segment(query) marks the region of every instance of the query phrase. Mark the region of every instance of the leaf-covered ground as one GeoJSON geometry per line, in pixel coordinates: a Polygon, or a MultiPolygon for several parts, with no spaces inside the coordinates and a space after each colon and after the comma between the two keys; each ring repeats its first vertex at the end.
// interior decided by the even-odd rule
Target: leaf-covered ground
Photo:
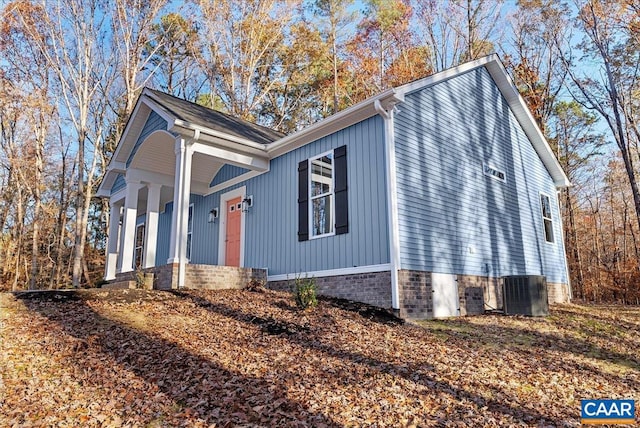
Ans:
{"type": "Polygon", "coordinates": [[[549,318],[530,318],[490,315],[404,325],[356,305],[350,306],[324,299],[314,311],[299,312],[288,294],[275,292],[223,291],[172,292],[125,290],[43,294],[0,294],[0,426],[425,426],[579,426],[580,398],[640,398],[640,307],[611,307],[555,306],[549,318]]]}

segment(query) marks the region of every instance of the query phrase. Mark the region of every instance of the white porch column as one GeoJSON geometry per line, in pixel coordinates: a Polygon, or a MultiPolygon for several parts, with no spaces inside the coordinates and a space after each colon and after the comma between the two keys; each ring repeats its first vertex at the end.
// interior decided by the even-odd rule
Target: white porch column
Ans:
{"type": "Polygon", "coordinates": [[[121,232],[122,237],[122,241],[119,254],[120,262],[120,272],[129,272],[133,270],[133,264],[135,240],[137,210],[138,192],[140,188],[140,183],[127,181],[123,220],[121,232]]]}
{"type": "Polygon", "coordinates": [[[108,234],[107,253],[105,271],[105,280],[111,280],[115,279],[118,255],[118,251],[120,236],[119,234],[120,230],[120,217],[122,205],[121,200],[116,203],[112,201],[110,204],[110,210],[108,234]]]}
{"type": "Polygon", "coordinates": [[[191,143],[180,137],[176,139],[175,153],[176,151],[176,165],[172,219],[170,247],[170,257],[167,263],[179,263],[178,282],[178,287],[184,287],[184,273],[186,261],[186,252],[188,221],[188,213],[190,196],[191,178],[191,169],[193,152],[191,143]]]}
{"type": "Polygon", "coordinates": [[[158,224],[158,220],[160,205],[160,197],[161,185],[157,184],[147,184],[148,193],[147,202],[145,238],[143,262],[143,267],[146,268],[154,267],[156,264],[156,253],[158,224]]]}

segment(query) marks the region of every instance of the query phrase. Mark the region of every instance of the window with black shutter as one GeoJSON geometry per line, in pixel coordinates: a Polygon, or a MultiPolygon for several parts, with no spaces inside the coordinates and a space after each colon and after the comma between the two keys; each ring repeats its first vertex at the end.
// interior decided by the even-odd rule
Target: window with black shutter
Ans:
{"type": "Polygon", "coordinates": [[[298,170],[298,209],[299,215],[298,240],[303,241],[319,237],[348,233],[348,214],[346,145],[319,155],[299,163],[298,170]]]}

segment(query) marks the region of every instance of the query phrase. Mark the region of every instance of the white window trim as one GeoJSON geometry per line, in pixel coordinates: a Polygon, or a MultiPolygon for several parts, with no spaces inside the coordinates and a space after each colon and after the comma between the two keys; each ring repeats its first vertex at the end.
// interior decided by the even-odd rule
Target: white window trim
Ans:
{"type": "Polygon", "coordinates": [[[496,167],[491,164],[483,162],[482,167],[483,174],[488,177],[492,178],[500,182],[505,183],[506,183],[506,172],[496,167]],[[487,168],[491,169],[498,172],[502,174],[504,178],[501,178],[489,173],[486,172],[487,168]]]}
{"type": "Polygon", "coordinates": [[[328,237],[335,236],[335,160],[334,149],[319,154],[308,159],[308,196],[309,240],[328,237]],[[313,235],[313,200],[322,197],[328,196],[324,193],[323,196],[312,196],[312,170],[313,172],[312,162],[330,154],[332,155],[332,168],[331,187],[329,195],[330,197],[332,230],[331,232],[318,235],[313,235]]]}
{"type": "Polygon", "coordinates": [[[555,231],[551,198],[549,194],[543,192],[539,192],[540,197],[539,199],[540,209],[540,213],[542,225],[543,238],[546,244],[555,245],[557,240],[555,231]],[[542,196],[547,197],[549,202],[550,217],[544,217],[543,207],[542,202],[542,196]],[[546,219],[550,220],[551,224],[551,229],[553,241],[548,241],[546,235],[545,221],[546,219]]]}
{"type": "MultiPolygon", "coordinates": [[[[225,193],[220,196],[219,213],[219,226],[218,261],[218,265],[225,265],[226,251],[226,247],[225,243],[226,237],[227,207],[227,202],[238,197],[244,199],[246,192],[246,186],[243,186],[225,193]]],[[[241,210],[240,243],[240,267],[244,267],[245,245],[245,220],[246,212],[241,210]]]]}

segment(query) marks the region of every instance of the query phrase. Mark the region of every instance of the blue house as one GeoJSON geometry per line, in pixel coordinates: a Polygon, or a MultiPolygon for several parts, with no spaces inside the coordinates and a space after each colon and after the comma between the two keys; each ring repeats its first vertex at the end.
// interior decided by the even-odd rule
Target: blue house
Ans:
{"type": "Polygon", "coordinates": [[[147,88],[141,93],[97,195],[110,198],[111,213],[105,278],[110,281],[131,279],[138,268],[154,274],[154,288],[204,287],[213,288],[241,287],[251,278],[265,279],[272,288],[286,288],[297,277],[314,277],[320,293],[394,309],[405,317],[425,317],[480,313],[485,309],[502,307],[502,278],[517,275],[544,275],[551,302],[567,302],[570,292],[557,191],[570,183],[498,57],[491,55],[381,93],[289,136],[147,88]]]}

